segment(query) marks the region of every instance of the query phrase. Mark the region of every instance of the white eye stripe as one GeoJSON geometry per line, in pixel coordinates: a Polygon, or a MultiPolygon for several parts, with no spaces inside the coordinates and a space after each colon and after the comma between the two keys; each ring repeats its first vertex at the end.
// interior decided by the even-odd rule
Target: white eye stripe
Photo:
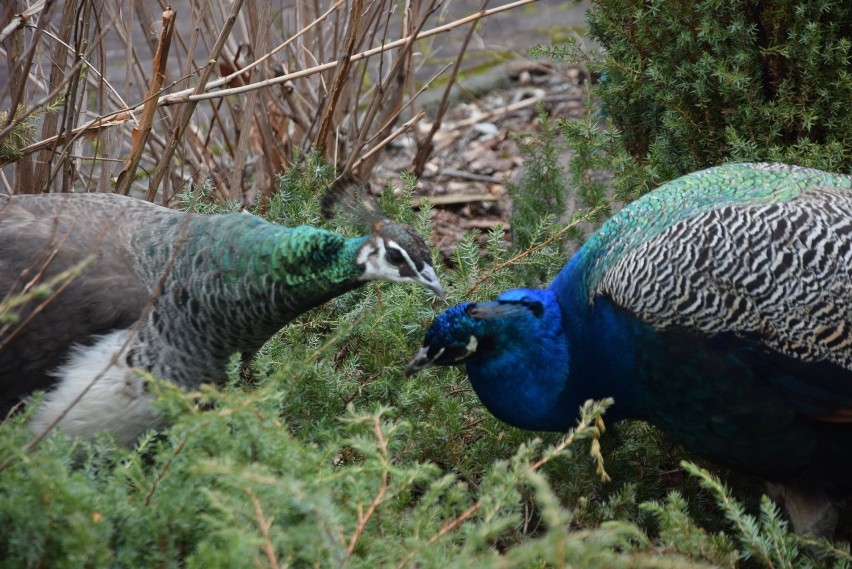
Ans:
{"type": "Polygon", "coordinates": [[[387,250],[388,251],[392,249],[397,251],[402,257],[405,262],[408,266],[413,272],[413,274],[418,274],[420,271],[416,266],[415,262],[414,262],[406,249],[393,240],[389,239],[385,242],[387,250]]]}

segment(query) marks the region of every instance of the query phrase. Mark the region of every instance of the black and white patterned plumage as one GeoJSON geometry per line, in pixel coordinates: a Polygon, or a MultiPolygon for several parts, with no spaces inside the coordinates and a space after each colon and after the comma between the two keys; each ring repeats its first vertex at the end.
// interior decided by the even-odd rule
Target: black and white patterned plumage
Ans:
{"type": "Polygon", "coordinates": [[[708,333],[729,332],[759,340],[770,348],[804,361],[828,361],[852,370],[852,201],[852,191],[826,187],[812,190],[786,202],[754,205],[746,204],[729,205],[701,213],[674,225],[626,254],[604,274],[597,291],[659,329],[683,327],[708,333]]]}

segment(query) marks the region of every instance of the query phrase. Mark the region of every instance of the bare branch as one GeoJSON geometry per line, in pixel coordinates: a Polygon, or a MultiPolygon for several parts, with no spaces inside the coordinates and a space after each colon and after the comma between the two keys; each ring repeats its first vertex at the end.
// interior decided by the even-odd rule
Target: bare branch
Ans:
{"type": "MultiPolygon", "coordinates": [[[[300,71],[287,74],[267,80],[254,83],[238,88],[226,89],[200,94],[192,94],[192,90],[185,90],[164,96],[159,100],[159,105],[172,105],[191,100],[202,100],[233,95],[258,89],[312,75],[335,68],[339,64],[336,60],[300,71]]],[[[405,37],[387,44],[352,55],[350,62],[359,61],[387,51],[397,49],[406,45],[413,41],[448,32],[455,28],[491,15],[538,1],[539,0],[518,0],[513,3],[472,14],[468,16],[410,37],[405,37]]],[[[222,84],[222,80],[208,83],[208,88],[216,87],[222,84]]]]}
{"type": "MultiPolygon", "coordinates": [[[[162,158],[150,180],[146,200],[153,201],[163,177],[170,166],[171,158],[179,143],[182,139],[197,104],[196,102],[188,102],[179,110],[180,114],[177,119],[162,158]]],[[[243,0],[236,0],[210,54],[208,64],[203,69],[194,92],[199,93],[203,91],[214,68],[216,62],[236,20],[237,15],[243,4],[243,0]]]]}
{"type": "Polygon", "coordinates": [[[163,30],[160,37],[160,41],[154,61],[154,72],[148,92],[149,101],[143,108],[140,124],[132,132],[132,148],[116,183],[116,193],[127,195],[141,157],[148,134],[152,127],[155,112],[158,106],[154,95],[160,91],[165,75],[165,71],[175,23],[175,12],[169,8],[162,13],[163,30]]]}
{"type": "Polygon", "coordinates": [[[260,529],[263,540],[262,547],[272,569],[280,569],[276,556],[274,548],[269,534],[269,530],[273,521],[273,517],[267,521],[264,515],[262,507],[258,498],[254,492],[249,488],[245,488],[245,491],[249,496],[254,506],[256,518],[260,529]]]}

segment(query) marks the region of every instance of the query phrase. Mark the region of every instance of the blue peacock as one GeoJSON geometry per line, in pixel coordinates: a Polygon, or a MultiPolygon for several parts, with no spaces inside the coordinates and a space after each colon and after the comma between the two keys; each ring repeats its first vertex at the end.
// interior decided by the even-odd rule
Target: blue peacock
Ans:
{"type": "Polygon", "coordinates": [[[443,295],[427,244],[411,227],[377,218],[369,235],[351,238],[310,226],[283,227],[246,213],[219,215],[189,214],[115,194],[52,194],[0,197],[0,295],[8,301],[93,258],[77,277],[57,283],[50,294],[38,296],[17,309],[16,319],[0,324],[0,419],[35,390],[49,390],[30,424],[37,433],[55,425],[72,435],[89,436],[105,429],[121,442],[132,443],[144,430],[161,424],[141,376],[132,370],[137,367],[190,390],[205,382],[223,382],[230,357],[237,351],[249,358],[283,326],[306,311],[374,279],[417,283],[443,295]]]}
{"type": "Polygon", "coordinates": [[[493,302],[468,302],[449,309],[434,320],[418,353],[405,370],[408,375],[432,365],[465,365],[473,388],[486,407],[501,421],[528,430],[567,431],[576,421],[578,408],[586,399],[615,398],[609,417],[645,419],[661,428],[671,438],[710,460],[769,480],[771,493],[783,500],[796,532],[830,533],[836,521],[835,499],[852,497],[852,177],[779,164],[731,164],[700,171],[673,180],[622,209],[593,234],[545,290],[523,289],[506,291],[493,302]]]}

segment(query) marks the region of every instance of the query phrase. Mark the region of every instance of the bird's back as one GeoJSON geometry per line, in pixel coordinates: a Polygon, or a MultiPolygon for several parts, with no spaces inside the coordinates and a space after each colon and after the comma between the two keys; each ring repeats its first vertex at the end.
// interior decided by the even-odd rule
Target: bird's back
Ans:
{"type": "Polygon", "coordinates": [[[138,277],[129,240],[138,227],[176,213],[155,205],[110,194],[73,195],[54,194],[5,198],[0,203],[0,295],[5,299],[28,291],[94,256],[83,271],[85,278],[73,278],[56,284],[48,296],[36,298],[14,310],[17,319],[0,327],[0,412],[4,411],[31,390],[47,388],[56,381],[47,372],[59,366],[72,344],[89,345],[93,336],[128,327],[137,320],[150,295],[150,287],[138,277]]]}
{"type": "Polygon", "coordinates": [[[764,205],[782,204],[797,199],[807,202],[819,203],[821,199],[818,194],[827,190],[844,193],[852,188],[852,177],[813,169],[779,164],[744,163],[719,166],[689,174],[669,182],[623,208],[609,220],[584,245],[583,274],[584,283],[590,293],[597,292],[605,273],[609,272],[623,257],[656,240],[664,233],[708,213],[726,208],[741,211],[764,205]]]}
{"type": "Polygon", "coordinates": [[[618,213],[611,228],[604,228],[590,245],[587,281],[590,297],[607,297],[658,329],[681,327],[707,333],[731,332],[740,336],[757,337],[770,348],[804,361],[828,361],[852,371],[852,177],[780,165],[731,165],[709,169],[680,179],[618,213]]]}
{"type": "Polygon", "coordinates": [[[847,443],[852,429],[852,177],[778,165],[727,165],[692,174],[674,181],[623,209],[595,235],[550,287],[567,301],[566,321],[573,322],[573,334],[579,337],[592,332],[630,339],[629,343],[586,338],[598,361],[630,361],[627,367],[607,363],[617,370],[607,378],[617,406],[623,385],[640,386],[643,403],[637,412],[692,449],[715,460],[772,479],[776,477],[804,477],[842,493],[852,491],[852,471],[838,466],[852,461],[852,450],[847,443]],[[610,346],[618,345],[623,353],[609,353],[610,346]],[[604,318],[607,326],[595,325],[604,318]]]}

